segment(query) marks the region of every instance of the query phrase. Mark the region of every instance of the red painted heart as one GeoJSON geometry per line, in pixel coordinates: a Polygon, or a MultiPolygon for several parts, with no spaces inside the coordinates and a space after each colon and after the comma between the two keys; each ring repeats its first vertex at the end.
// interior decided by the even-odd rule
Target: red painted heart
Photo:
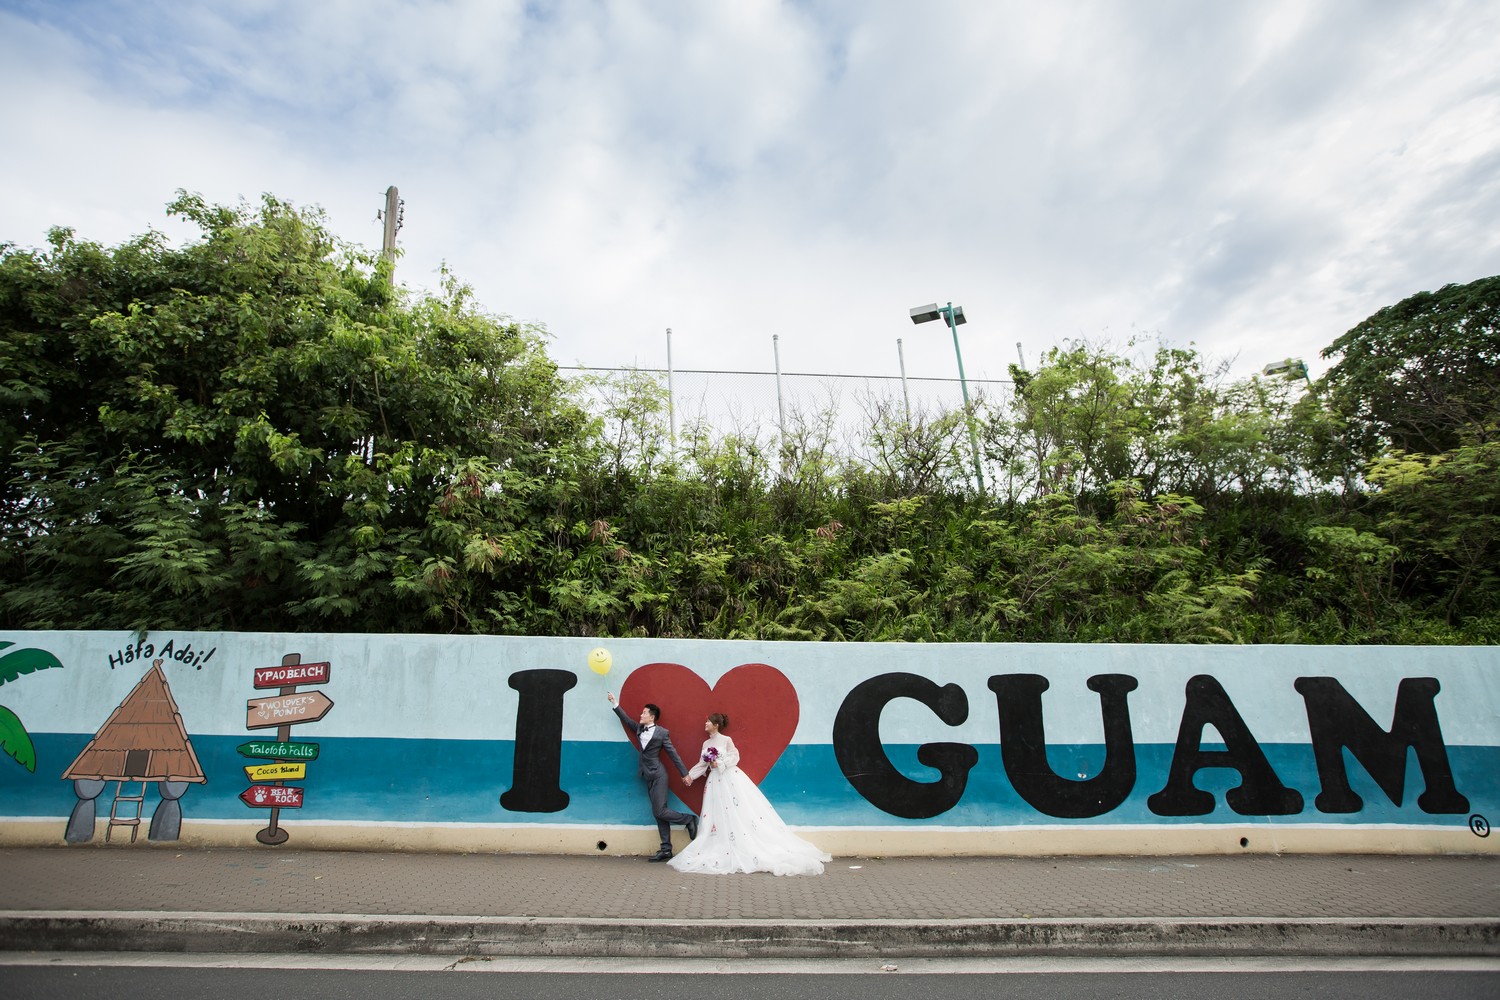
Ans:
{"type": "MultiPolygon", "coordinates": [[[[721,712],[728,716],[731,724],[725,734],[732,737],[740,753],[739,768],[758,785],[789,744],[799,721],[799,702],[794,686],[778,669],[763,663],[741,664],[724,673],[712,688],[692,670],[678,663],[648,663],[632,671],[620,691],[620,705],[634,719],[648,701],[662,708],[661,723],[667,729],[685,765],[691,768],[701,754],[704,723],[710,713],[721,712]]],[[[696,813],[701,811],[704,784],[701,779],[688,788],[666,757],[662,757],[672,791],[696,813]]]]}

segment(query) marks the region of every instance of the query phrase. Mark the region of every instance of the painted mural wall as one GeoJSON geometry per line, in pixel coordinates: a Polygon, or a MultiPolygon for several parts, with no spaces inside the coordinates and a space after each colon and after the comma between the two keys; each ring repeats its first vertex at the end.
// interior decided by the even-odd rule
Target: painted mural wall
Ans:
{"type": "MultiPolygon", "coordinates": [[[[0,842],[149,847],[154,844],[635,853],[653,850],[657,835],[636,772],[636,752],[606,699],[613,691],[631,717],[653,701],[684,760],[696,760],[708,712],[728,713],[745,770],[788,822],[833,854],[1008,854],[1311,851],[1495,852],[1488,821],[1500,811],[1500,651],[1490,648],[843,644],[545,638],[205,633],[0,632],[0,842]]],[[[672,796],[696,812],[703,792],[671,775],[672,796]]]]}

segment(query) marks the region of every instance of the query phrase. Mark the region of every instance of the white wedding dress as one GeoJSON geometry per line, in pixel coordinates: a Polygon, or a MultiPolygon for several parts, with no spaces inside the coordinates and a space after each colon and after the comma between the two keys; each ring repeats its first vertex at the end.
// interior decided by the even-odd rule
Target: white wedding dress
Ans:
{"type": "Polygon", "coordinates": [[[707,773],[698,836],[667,863],[676,870],[689,873],[747,873],[765,871],[777,875],[819,875],[832,857],[790,831],[755,783],[738,768],[739,754],[732,740],[721,732],[706,739],[699,759],[689,772],[695,779],[707,773]],[[703,758],[710,748],[717,751],[717,767],[710,768],[703,758]]]}

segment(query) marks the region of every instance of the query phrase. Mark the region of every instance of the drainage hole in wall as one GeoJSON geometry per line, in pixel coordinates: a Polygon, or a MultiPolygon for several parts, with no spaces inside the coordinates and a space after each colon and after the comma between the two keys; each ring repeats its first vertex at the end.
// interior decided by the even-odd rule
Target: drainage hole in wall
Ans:
{"type": "Polygon", "coordinates": [[[1240,846],[1247,849],[1249,842],[1247,838],[1242,837],[1239,841],[1240,846]]]}
{"type": "Polygon", "coordinates": [[[598,841],[596,846],[598,851],[605,851],[607,848],[607,843],[602,840],[598,841]]]}

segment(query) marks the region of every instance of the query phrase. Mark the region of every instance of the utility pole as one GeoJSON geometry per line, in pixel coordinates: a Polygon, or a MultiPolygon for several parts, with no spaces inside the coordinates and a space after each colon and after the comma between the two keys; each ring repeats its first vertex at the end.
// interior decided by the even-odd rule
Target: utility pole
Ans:
{"type": "Polygon", "coordinates": [[[391,263],[393,273],[396,250],[396,236],[404,221],[404,203],[399,197],[397,186],[391,185],[385,193],[385,206],[382,212],[377,213],[377,217],[383,219],[382,257],[391,263]]]}

